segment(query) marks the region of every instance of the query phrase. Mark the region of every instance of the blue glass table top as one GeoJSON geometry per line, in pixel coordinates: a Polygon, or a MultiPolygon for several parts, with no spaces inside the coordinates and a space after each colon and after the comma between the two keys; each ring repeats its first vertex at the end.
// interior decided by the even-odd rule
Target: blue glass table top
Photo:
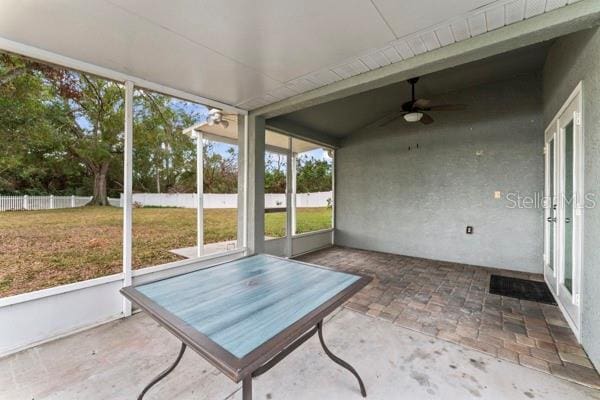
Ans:
{"type": "Polygon", "coordinates": [[[218,344],[237,358],[243,357],[360,279],[360,276],[326,269],[280,258],[263,255],[256,255],[220,265],[137,286],[139,292],[218,344]]]}

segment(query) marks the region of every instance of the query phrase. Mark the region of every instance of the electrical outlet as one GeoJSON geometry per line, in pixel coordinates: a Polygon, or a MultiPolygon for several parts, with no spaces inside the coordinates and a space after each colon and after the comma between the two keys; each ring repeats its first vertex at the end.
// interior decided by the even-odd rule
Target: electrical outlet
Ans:
{"type": "Polygon", "coordinates": [[[473,227],[471,226],[467,226],[466,229],[466,234],[473,234],[473,227]]]}

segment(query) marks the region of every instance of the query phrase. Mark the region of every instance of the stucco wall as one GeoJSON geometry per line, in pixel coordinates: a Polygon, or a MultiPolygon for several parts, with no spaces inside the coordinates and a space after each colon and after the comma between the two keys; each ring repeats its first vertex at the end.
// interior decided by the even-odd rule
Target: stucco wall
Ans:
{"type": "Polygon", "coordinates": [[[414,256],[523,271],[542,272],[543,244],[543,216],[541,208],[511,209],[505,196],[509,193],[532,195],[543,190],[543,132],[540,76],[528,75],[501,82],[471,88],[434,98],[434,103],[459,103],[467,105],[467,111],[432,113],[437,121],[427,126],[398,121],[383,128],[365,129],[347,138],[336,153],[336,244],[414,256]],[[466,225],[474,226],[474,235],[465,234],[466,225]],[[502,191],[502,199],[494,199],[494,191],[502,191]]]}
{"type": "MultiPolygon", "coordinates": [[[[584,152],[585,174],[584,178],[585,192],[596,194],[597,201],[600,187],[600,30],[596,29],[576,33],[557,40],[551,47],[544,67],[543,76],[544,127],[549,123],[578,83],[583,80],[584,124],[584,152]]],[[[600,207],[585,209],[584,224],[583,285],[581,294],[582,308],[581,336],[583,345],[596,367],[600,367],[600,207]]]]}

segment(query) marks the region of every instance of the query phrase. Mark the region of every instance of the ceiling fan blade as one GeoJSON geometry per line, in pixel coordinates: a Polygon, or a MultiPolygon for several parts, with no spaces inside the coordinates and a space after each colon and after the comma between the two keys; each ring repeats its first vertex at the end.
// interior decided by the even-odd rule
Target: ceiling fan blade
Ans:
{"type": "Polygon", "coordinates": [[[415,108],[424,109],[428,108],[431,102],[429,101],[431,100],[423,99],[416,99],[418,100],[414,101],[413,106],[415,108]]]}
{"type": "Polygon", "coordinates": [[[403,111],[393,111],[393,112],[386,114],[378,119],[372,120],[366,124],[358,128],[353,131],[354,132],[362,130],[366,128],[378,128],[386,125],[390,122],[407,113],[403,111]]]}
{"type": "Polygon", "coordinates": [[[466,105],[462,104],[448,104],[444,105],[433,105],[426,109],[429,111],[461,111],[466,109],[466,105]]]}
{"type": "Polygon", "coordinates": [[[390,114],[383,118],[379,120],[377,126],[380,127],[384,127],[395,121],[403,116],[407,112],[403,111],[398,111],[391,114],[390,114]]]}
{"type": "Polygon", "coordinates": [[[423,115],[419,122],[426,125],[430,124],[434,122],[433,118],[429,115],[425,113],[423,113],[423,115]]]}

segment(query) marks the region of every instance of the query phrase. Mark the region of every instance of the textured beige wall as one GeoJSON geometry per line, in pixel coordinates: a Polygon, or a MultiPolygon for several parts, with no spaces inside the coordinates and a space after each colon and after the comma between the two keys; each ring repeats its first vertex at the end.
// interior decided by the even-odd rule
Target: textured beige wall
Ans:
{"type": "Polygon", "coordinates": [[[543,191],[543,139],[541,77],[531,74],[505,81],[469,88],[432,99],[434,103],[460,103],[468,105],[466,111],[432,113],[437,121],[431,125],[411,124],[401,121],[382,128],[367,129],[350,136],[336,153],[336,244],[433,259],[541,273],[543,264],[543,214],[541,208],[511,209],[506,198],[494,199],[494,191],[532,196],[543,191]],[[474,235],[466,235],[466,225],[474,226],[474,235]]]}

